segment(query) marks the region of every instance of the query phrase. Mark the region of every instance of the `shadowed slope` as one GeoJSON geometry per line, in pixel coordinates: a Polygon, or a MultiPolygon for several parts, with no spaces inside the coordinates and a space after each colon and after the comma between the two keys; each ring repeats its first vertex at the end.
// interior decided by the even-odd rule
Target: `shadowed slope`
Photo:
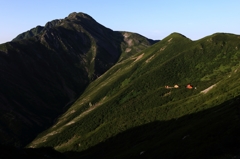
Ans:
{"type": "Polygon", "coordinates": [[[168,159],[176,158],[183,159],[194,158],[198,159],[205,158],[232,158],[240,156],[240,139],[239,135],[240,131],[240,100],[239,102],[240,97],[235,98],[225,102],[220,105],[213,108],[189,115],[184,116],[180,118],[167,121],[156,121],[133,128],[127,130],[87,150],[80,153],[74,152],[65,152],[66,155],[73,159],[76,158],[103,158],[107,159],[114,158],[118,159],[125,158],[142,158],[157,159],[161,158],[168,159]]]}

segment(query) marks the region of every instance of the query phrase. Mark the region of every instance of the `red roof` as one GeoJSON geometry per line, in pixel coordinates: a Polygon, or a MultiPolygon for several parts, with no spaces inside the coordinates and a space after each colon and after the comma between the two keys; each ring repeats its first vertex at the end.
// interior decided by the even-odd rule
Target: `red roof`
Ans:
{"type": "Polygon", "coordinates": [[[189,84],[185,87],[188,89],[192,89],[193,87],[193,86],[189,84]]]}

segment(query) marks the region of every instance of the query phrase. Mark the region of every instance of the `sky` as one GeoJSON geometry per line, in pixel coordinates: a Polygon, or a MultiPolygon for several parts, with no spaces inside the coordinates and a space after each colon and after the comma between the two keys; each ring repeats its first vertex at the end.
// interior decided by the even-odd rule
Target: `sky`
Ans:
{"type": "Polygon", "coordinates": [[[148,38],[156,40],[161,40],[173,32],[177,32],[182,34],[193,40],[197,40],[209,35],[219,32],[231,33],[236,34],[240,34],[240,22],[239,18],[240,12],[240,0],[159,0],[37,0],[33,1],[29,0],[0,0],[0,17],[1,21],[0,28],[0,44],[10,41],[19,34],[37,26],[38,25],[44,26],[49,21],[56,19],[63,19],[73,12],[82,12],[89,15],[98,22],[106,27],[116,31],[128,31],[138,33],[148,38]]]}

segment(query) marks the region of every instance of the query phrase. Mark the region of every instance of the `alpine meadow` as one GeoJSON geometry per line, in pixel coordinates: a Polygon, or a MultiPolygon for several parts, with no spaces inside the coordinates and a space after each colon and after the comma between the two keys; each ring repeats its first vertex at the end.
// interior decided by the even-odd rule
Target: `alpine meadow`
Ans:
{"type": "Polygon", "coordinates": [[[100,24],[87,14],[73,12],[65,18],[47,22],[45,26],[38,26],[20,34],[10,42],[0,44],[0,69],[1,73],[0,106],[0,131],[1,151],[0,158],[42,158],[87,159],[91,158],[118,159],[134,158],[163,159],[227,159],[240,158],[240,39],[240,35],[225,33],[216,33],[194,41],[183,35],[175,32],[160,40],[153,40],[136,33],[124,31],[114,31],[100,24]]]}

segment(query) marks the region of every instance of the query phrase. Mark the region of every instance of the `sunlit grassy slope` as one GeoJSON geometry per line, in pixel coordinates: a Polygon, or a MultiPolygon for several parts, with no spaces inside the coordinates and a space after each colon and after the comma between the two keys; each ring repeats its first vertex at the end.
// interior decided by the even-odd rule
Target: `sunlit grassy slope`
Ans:
{"type": "Polygon", "coordinates": [[[28,147],[40,147],[49,146],[72,157],[77,157],[86,158],[90,157],[115,158],[193,158],[229,158],[239,155],[240,137],[239,139],[240,97],[239,75],[240,67],[240,36],[231,34],[218,33],[204,38],[197,41],[192,41],[182,35],[177,33],[173,33],[161,41],[146,49],[138,53],[122,59],[108,71],[93,82],[89,86],[81,96],[71,107],[66,113],[59,118],[55,125],[38,136],[28,147]],[[176,83],[180,88],[165,89],[166,85],[173,87],[176,83]],[[184,87],[190,83],[194,88],[190,90],[184,87]]]}

